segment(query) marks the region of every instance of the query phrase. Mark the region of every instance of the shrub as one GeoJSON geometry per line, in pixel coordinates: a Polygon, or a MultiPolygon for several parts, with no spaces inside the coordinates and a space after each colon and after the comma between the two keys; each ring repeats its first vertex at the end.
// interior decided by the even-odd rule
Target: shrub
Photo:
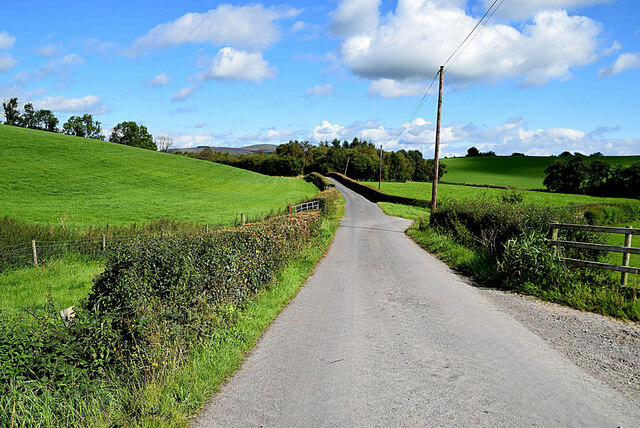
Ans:
{"type": "MultiPolygon", "coordinates": [[[[548,207],[530,204],[520,204],[516,203],[508,204],[489,199],[477,199],[462,201],[443,201],[430,216],[431,225],[449,232],[458,240],[468,246],[479,246],[484,248],[492,254],[498,256],[502,254],[505,245],[508,241],[521,235],[534,232],[546,236],[549,230],[549,223],[555,221],[563,223],[586,223],[585,219],[577,217],[578,209],[574,207],[548,207]]],[[[604,237],[599,233],[580,231],[561,231],[561,238],[576,241],[604,242],[604,237]]],[[[571,257],[585,258],[585,253],[574,250],[566,250],[571,257]]],[[[588,256],[599,256],[592,252],[588,256]]]]}
{"type": "Polygon", "coordinates": [[[556,287],[563,283],[563,278],[568,273],[558,255],[560,250],[551,248],[545,241],[545,235],[536,232],[522,233],[519,237],[510,239],[506,242],[501,260],[498,265],[498,270],[507,284],[516,285],[528,282],[536,283],[545,288],[556,287]]]}

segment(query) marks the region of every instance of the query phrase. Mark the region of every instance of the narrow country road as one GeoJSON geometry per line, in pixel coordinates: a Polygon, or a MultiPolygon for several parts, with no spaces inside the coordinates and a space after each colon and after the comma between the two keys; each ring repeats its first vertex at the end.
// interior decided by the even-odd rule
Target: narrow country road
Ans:
{"type": "Polygon", "coordinates": [[[295,299],[269,328],[243,366],[211,401],[195,422],[194,426],[238,427],[243,426],[295,427],[318,426],[549,426],[640,427],[640,409],[637,404],[585,372],[509,315],[503,312],[403,234],[410,221],[384,215],[378,207],[341,185],[337,186],[346,199],[346,213],[329,252],[295,299]]]}

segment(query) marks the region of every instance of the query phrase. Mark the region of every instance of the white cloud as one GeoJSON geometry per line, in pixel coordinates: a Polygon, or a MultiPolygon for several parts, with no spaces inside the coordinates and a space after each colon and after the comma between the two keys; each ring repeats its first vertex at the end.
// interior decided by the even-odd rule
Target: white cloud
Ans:
{"type": "Polygon", "coordinates": [[[404,96],[414,97],[423,95],[427,88],[427,84],[423,83],[400,82],[390,79],[380,79],[371,83],[369,90],[369,95],[378,95],[384,98],[394,98],[404,96]]]}
{"type": "Polygon", "coordinates": [[[233,80],[248,81],[258,83],[265,79],[274,78],[276,71],[276,67],[270,67],[267,61],[263,59],[262,53],[250,53],[242,51],[238,51],[230,47],[221,48],[213,60],[210,66],[205,72],[201,73],[196,76],[196,80],[233,80]]]}
{"type": "MultiPolygon", "coordinates": [[[[490,82],[510,78],[520,79],[520,86],[540,85],[552,80],[563,80],[571,77],[571,68],[588,64],[598,59],[600,24],[584,16],[569,16],[565,10],[545,10],[537,13],[530,23],[516,27],[502,24],[487,24],[447,72],[447,83],[490,82]]],[[[340,50],[342,62],[357,76],[373,80],[387,79],[400,83],[414,83],[418,80],[430,80],[442,64],[477,23],[478,19],[467,15],[462,1],[460,7],[456,7],[455,3],[430,0],[400,0],[395,11],[384,16],[373,30],[368,25],[343,41],[340,50]]],[[[371,93],[407,93],[407,88],[403,91],[392,88],[390,82],[378,83],[371,89],[371,93]]],[[[354,17],[355,28],[359,27],[359,18],[354,17]]]]}
{"type": "MultiPolygon", "coordinates": [[[[616,0],[510,0],[503,3],[497,13],[501,16],[519,20],[529,18],[535,15],[538,11],[553,9],[564,9],[573,10],[592,5],[610,3],[616,0]]],[[[485,11],[493,2],[493,0],[484,0],[485,11]]]]}
{"type": "Polygon", "coordinates": [[[291,30],[293,32],[297,32],[301,31],[307,27],[307,25],[305,22],[301,21],[297,21],[292,25],[291,30]]]}
{"type": "Polygon", "coordinates": [[[0,31],[0,50],[6,50],[12,47],[15,42],[15,37],[9,35],[6,31],[2,31],[1,33],[0,31]]]}
{"type": "Polygon", "coordinates": [[[306,97],[307,96],[322,95],[326,95],[331,94],[333,90],[333,86],[329,83],[330,84],[322,85],[317,85],[312,88],[308,88],[305,92],[306,97]]]}
{"type": "Polygon", "coordinates": [[[194,128],[202,128],[206,126],[206,122],[202,121],[204,122],[199,122],[198,124],[194,125],[194,128]]]}
{"type": "Polygon", "coordinates": [[[195,91],[200,86],[196,84],[189,87],[183,88],[178,91],[172,95],[171,100],[174,101],[180,101],[185,99],[192,95],[195,91]]]}
{"type": "Polygon", "coordinates": [[[60,44],[49,44],[37,49],[36,48],[36,53],[46,58],[49,58],[54,56],[60,52],[62,48],[60,44]]]}
{"type": "Polygon", "coordinates": [[[32,73],[24,72],[15,75],[15,78],[19,80],[32,80],[43,79],[53,75],[60,79],[64,79],[69,75],[69,71],[72,67],[84,64],[84,60],[76,53],[73,53],[50,61],[32,73]]]}
{"type": "Polygon", "coordinates": [[[169,83],[170,79],[171,78],[165,74],[167,73],[162,73],[157,75],[152,79],[148,81],[148,85],[154,87],[159,86],[163,86],[169,83]]]}
{"type": "Polygon", "coordinates": [[[377,27],[379,19],[379,10],[380,0],[343,0],[335,11],[330,14],[332,19],[329,26],[332,34],[342,37],[346,37],[366,32],[373,30],[377,27]]]}
{"type": "Polygon", "coordinates": [[[42,109],[48,109],[57,112],[88,113],[97,115],[107,113],[109,109],[103,104],[103,100],[99,97],[94,95],[88,95],[81,98],[66,98],[62,96],[56,97],[45,97],[39,100],[32,101],[35,107],[42,109]]]}
{"type": "MultiPolygon", "coordinates": [[[[538,129],[530,130],[524,118],[507,119],[503,124],[491,128],[481,127],[471,124],[456,124],[443,126],[441,130],[441,156],[464,155],[468,147],[475,146],[482,151],[492,150],[499,154],[508,155],[514,152],[520,152],[530,155],[546,156],[567,150],[573,152],[577,151],[587,154],[598,151],[611,155],[628,155],[640,153],[640,139],[623,139],[601,138],[603,134],[616,131],[620,127],[600,127],[588,133],[581,130],[562,128],[538,129]]],[[[348,125],[341,125],[325,121],[313,128],[307,137],[313,142],[330,141],[334,139],[350,140],[355,136],[378,145],[382,143],[385,150],[420,150],[425,157],[433,157],[435,134],[434,123],[418,118],[406,125],[407,129],[399,139],[395,141],[403,128],[387,128],[375,121],[358,121],[348,125]]]]}
{"type": "Polygon", "coordinates": [[[249,134],[245,136],[238,138],[238,141],[247,142],[274,142],[285,143],[294,137],[294,132],[287,130],[278,130],[274,128],[271,128],[257,134],[249,134]]]}
{"type": "Polygon", "coordinates": [[[274,21],[279,19],[295,17],[300,11],[295,9],[274,7],[266,8],[261,4],[239,7],[225,4],[204,13],[188,13],[174,21],[156,26],[143,36],[135,40],[128,55],[137,56],[156,49],[162,49],[187,43],[203,43],[207,42],[213,45],[230,45],[250,49],[260,49],[268,47],[277,41],[281,35],[274,21]]]}
{"type": "Polygon", "coordinates": [[[625,53],[620,55],[614,64],[608,67],[602,68],[599,72],[599,77],[610,77],[625,71],[632,69],[636,69],[640,68],[640,53],[625,53]]]}
{"type": "Polygon", "coordinates": [[[9,55],[4,54],[0,54],[0,73],[6,72],[7,70],[16,66],[18,62],[18,61],[9,55]]]}

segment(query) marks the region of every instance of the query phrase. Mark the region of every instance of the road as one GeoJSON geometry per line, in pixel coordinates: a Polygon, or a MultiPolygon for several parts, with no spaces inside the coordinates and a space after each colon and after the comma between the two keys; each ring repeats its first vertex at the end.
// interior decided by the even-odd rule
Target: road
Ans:
{"type": "Polygon", "coordinates": [[[242,367],[210,402],[193,425],[205,427],[271,426],[275,427],[340,426],[563,426],[629,427],[640,426],[640,409],[637,404],[581,369],[509,315],[499,309],[440,262],[421,249],[403,233],[410,221],[384,215],[376,205],[338,184],[346,200],[345,215],[330,250],[296,298],[270,326],[242,367]]]}

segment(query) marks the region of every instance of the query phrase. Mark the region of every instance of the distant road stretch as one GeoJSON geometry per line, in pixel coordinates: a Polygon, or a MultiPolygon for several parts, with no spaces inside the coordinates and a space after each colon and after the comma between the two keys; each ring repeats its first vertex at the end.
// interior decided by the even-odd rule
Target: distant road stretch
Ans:
{"type": "Polygon", "coordinates": [[[384,215],[378,207],[337,183],[346,201],[346,213],[329,252],[296,298],[273,323],[242,367],[212,400],[193,425],[205,427],[275,426],[286,427],[321,426],[559,426],[640,427],[640,410],[635,403],[582,370],[513,318],[501,311],[437,260],[421,249],[402,233],[411,222],[384,215]]]}

